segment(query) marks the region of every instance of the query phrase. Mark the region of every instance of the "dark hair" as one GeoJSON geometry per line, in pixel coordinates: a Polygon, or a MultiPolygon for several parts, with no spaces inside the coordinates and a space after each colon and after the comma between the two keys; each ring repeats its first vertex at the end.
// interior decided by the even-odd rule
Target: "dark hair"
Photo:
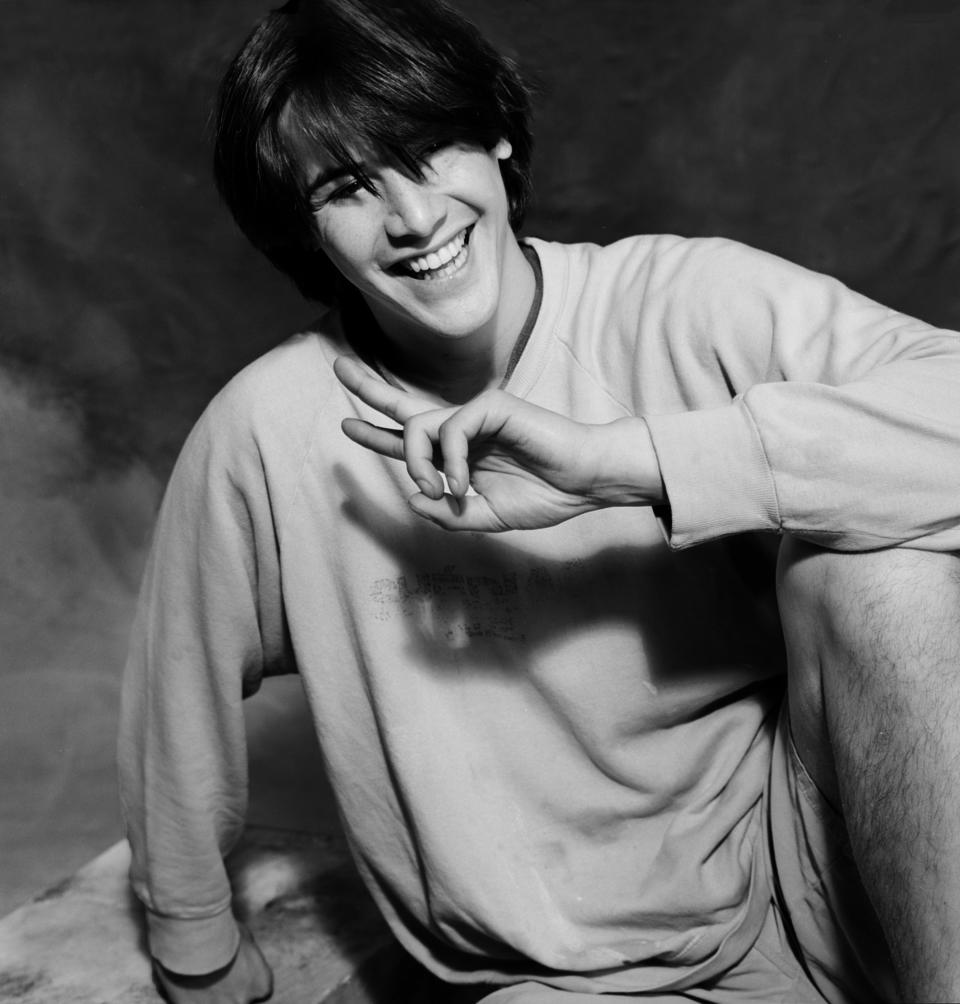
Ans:
{"type": "Polygon", "coordinates": [[[246,237],[297,284],[304,296],[329,303],[337,300],[338,272],[319,248],[308,195],[291,146],[290,131],[309,137],[326,156],[363,177],[352,153],[357,150],[372,151],[420,177],[427,149],[441,142],[471,142],[491,150],[502,137],[510,142],[513,154],[500,164],[514,230],[521,225],[530,191],[531,139],[528,92],[512,62],[496,52],[471,23],[439,0],[292,0],[265,17],[252,32],[229,67],[219,90],[215,122],[214,171],[218,189],[246,237]]]}

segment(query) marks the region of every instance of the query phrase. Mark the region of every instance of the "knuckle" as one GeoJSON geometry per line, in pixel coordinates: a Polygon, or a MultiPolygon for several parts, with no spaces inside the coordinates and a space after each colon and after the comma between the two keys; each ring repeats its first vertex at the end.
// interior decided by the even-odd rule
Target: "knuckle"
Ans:
{"type": "Polygon", "coordinates": [[[494,407],[502,401],[504,396],[504,392],[497,388],[491,388],[482,392],[476,400],[486,408],[494,407]]]}
{"type": "Polygon", "coordinates": [[[445,444],[450,442],[458,433],[458,429],[457,414],[446,419],[439,425],[438,432],[438,436],[441,442],[445,444]]]}
{"type": "Polygon", "coordinates": [[[412,415],[407,418],[406,423],[413,430],[420,434],[426,434],[430,421],[430,412],[424,411],[412,415]]]}

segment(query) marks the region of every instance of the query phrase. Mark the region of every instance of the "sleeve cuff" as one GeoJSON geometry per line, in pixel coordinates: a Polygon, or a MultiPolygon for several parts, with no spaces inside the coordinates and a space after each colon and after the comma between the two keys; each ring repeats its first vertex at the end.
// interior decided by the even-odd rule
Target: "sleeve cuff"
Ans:
{"type": "Polygon", "coordinates": [[[669,512],[657,512],[669,546],[676,549],[686,548],[709,540],[749,531],[780,531],[781,524],[774,480],[756,427],[745,405],[738,399],[728,406],[668,415],[645,416],[659,464],[669,504],[669,512]]]}
{"type": "Polygon", "coordinates": [[[231,911],[228,907],[217,915],[193,918],[176,918],[158,914],[147,909],[148,935],[151,955],[166,968],[180,975],[202,975],[221,968],[231,961],[239,946],[239,930],[231,911]]]}

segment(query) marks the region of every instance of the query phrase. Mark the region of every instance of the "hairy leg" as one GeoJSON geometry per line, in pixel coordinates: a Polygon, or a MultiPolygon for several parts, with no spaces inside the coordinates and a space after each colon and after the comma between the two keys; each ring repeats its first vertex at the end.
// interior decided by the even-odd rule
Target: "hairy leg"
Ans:
{"type": "Polygon", "coordinates": [[[886,934],[904,1001],[960,1001],[960,557],[900,549],[864,554],[829,553],[797,540],[784,540],[778,572],[778,592],[790,661],[789,691],[791,726],[798,753],[821,790],[843,813],[862,880],[886,934]]]}

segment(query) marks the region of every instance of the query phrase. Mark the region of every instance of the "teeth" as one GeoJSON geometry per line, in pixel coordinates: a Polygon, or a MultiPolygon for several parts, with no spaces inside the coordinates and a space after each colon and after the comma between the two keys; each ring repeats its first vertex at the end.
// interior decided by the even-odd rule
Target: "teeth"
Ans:
{"type": "Polygon", "coordinates": [[[463,244],[458,255],[453,259],[449,261],[438,270],[432,270],[421,274],[420,279],[424,281],[432,281],[445,278],[457,272],[465,264],[468,254],[468,248],[463,244]]]}
{"type": "Polygon", "coordinates": [[[405,262],[405,267],[415,273],[434,272],[443,269],[442,275],[449,274],[450,270],[445,267],[459,257],[465,245],[466,231],[462,231],[443,247],[422,257],[405,262]]]}

